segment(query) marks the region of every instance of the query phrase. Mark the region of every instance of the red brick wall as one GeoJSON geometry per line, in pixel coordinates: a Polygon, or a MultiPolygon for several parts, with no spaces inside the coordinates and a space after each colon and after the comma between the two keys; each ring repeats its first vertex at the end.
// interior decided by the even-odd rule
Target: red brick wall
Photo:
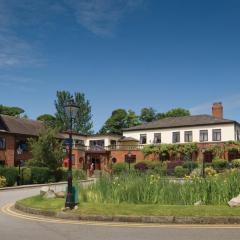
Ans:
{"type": "Polygon", "coordinates": [[[6,135],[6,148],[5,152],[6,158],[6,162],[7,166],[14,166],[14,162],[15,150],[15,136],[10,135],[6,135]]]}

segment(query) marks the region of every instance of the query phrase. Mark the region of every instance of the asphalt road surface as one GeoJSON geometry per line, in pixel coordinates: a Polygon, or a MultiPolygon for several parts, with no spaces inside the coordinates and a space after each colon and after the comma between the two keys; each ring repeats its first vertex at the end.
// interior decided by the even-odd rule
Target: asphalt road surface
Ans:
{"type": "MultiPolygon", "coordinates": [[[[199,226],[159,225],[155,226],[147,225],[142,225],[136,226],[129,224],[124,224],[117,226],[105,223],[98,225],[93,223],[87,224],[81,222],[81,224],[68,223],[67,221],[57,222],[38,221],[33,219],[21,218],[7,214],[1,211],[0,214],[0,240],[155,240],[159,239],[164,240],[197,240],[201,239],[208,240],[240,240],[240,226],[219,226],[215,225],[199,226]]],[[[39,193],[39,188],[27,189],[16,190],[0,191],[0,208],[2,209],[6,204],[15,202],[16,200],[39,193]]]]}

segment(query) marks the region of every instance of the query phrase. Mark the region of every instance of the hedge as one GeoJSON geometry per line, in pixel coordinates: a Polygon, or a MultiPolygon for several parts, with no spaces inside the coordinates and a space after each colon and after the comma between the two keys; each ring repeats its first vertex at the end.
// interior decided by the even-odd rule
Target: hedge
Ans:
{"type": "Polygon", "coordinates": [[[6,178],[6,185],[9,186],[13,186],[16,182],[18,174],[18,169],[14,167],[0,167],[0,176],[2,176],[6,178]]]}

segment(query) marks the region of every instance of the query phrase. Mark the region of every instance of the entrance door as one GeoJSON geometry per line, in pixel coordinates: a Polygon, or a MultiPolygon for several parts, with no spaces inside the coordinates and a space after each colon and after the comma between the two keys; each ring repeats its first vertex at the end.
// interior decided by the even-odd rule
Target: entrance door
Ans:
{"type": "Polygon", "coordinates": [[[94,170],[101,170],[100,158],[93,157],[92,160],[93,165],[94,163],[94,170]]]}

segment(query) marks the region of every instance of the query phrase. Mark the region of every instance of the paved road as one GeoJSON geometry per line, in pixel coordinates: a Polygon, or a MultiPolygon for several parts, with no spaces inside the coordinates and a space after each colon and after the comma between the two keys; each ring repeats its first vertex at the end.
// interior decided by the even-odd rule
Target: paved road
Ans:
{"type": "MultiPolygon", "coordinates": [[[[188,226],[179,228],[178,226],[144,227],[146,226],[138,227],[134,227],[130,225],[125,227],[107,226],[105,225],[101,226],[87,225],[83,224],[79,225],[74,224],[41,222],[13,217],[0,212],[0,240],[77,240],[159,240],[198,240],[202,239],[207,240],[240,240],[240,228],[224,228],[216,226],[209,228],[203,226],[199,228],[191,227],[188,226]]],[[[39,188],[34,189],[28,189],[4,191],[0,192],[0,208],[6,204],[28,196],[34,195],[39,192],[39,188]]]]}

